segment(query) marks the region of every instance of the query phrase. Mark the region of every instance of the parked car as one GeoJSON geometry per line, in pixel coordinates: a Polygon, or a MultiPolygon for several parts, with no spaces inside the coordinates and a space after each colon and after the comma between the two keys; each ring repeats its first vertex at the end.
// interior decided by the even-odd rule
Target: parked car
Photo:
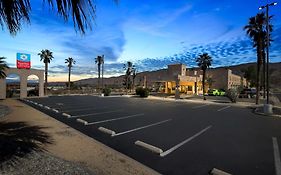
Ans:
{"type": "Polygon", "coordinates": [[[240,98],[251,98],[255,97],[256,93],[256,89],[254,88],[245,88],[240,92],[239,97],[240,98]]]}
{"type": "Polygon", "coordinates": [[[225,91],[222,89],[212,89],[208,90],[208,95],[213,96],[224,96],[225,95],[225,91]]]}

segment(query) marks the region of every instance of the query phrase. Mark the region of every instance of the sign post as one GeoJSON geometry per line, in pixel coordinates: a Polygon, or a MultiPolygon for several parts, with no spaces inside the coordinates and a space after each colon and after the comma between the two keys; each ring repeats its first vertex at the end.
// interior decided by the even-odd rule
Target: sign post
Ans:
{"type": "Polygon", "coordinates": [[[31,58],[30,54],[21,53],[17,53],[17,68],[20,69],[30,69],[31,67],[30,58],[31,58]]]}

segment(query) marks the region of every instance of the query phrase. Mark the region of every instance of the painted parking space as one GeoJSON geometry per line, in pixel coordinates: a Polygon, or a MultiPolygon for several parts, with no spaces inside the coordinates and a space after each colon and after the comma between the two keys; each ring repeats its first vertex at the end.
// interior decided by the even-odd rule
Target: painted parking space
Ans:
{"type": "Polygon", "coordinates": [[[213,104],[172,102],[166,102],[143,99],[126,98],[122,97],[110,98],[104,98],[92,96],[71,96],[67,97],[57,97],[37,99],[28,99],[35,102],[25,102],[28,104],[82,132],[150,167],[163,174],[207,174],[213,169],[218,169],[223,170],[232,174],[275,174],[275,157],[273,139],[275,137],[280,149],[279,137],[281,122],[274,120],[264,118],[260,118],[253,114],[249,109],[234,107],[228,104],[221,104],[217,105],[213,104]],[[78,117],[68,117],[62,116],[62,111],[67,112],[78,117]],[[52,110],[58,107],[61,111],[58,113],[52,110]],[[39,102],[42,106],[34,105],[39,102]],[[151,146],[151,150],[146,148],[151,146]],[[50,109],[44,107],[46,106],[50,107],[50,109]],[[114,111],[120,109],[123,111],[114,111]]]}

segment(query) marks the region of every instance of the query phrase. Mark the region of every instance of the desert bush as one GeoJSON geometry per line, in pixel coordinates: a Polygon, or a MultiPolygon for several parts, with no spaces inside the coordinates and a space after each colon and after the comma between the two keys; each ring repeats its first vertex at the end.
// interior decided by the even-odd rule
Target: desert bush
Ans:
{"type": "Polygon", "coordinates": [[[104,88],[102,92],[105,96],[109,96],[111,93],[111,88],[104,88]]]}
{"type": "Polygon", "coordinates": [[[149,93],[149,89],[140,87],[139,87],[137,88],[136,89],[136,95],[139,95],[141,97],[148,97],[149,93]]]}
{"type": "Polygon", "coordinates": [[[280,102],[279,98],[273,95],[270,95],[269,99],[269,103],[273,105],[279,105],[280,103],[280,102]]]}
{"type": "Polygon", "coordinates": [[[226,92],[226,96],[229,98],[232,103],[236,103],[237,101],[237,99],[239,95],[238,90],[234,88],[230,88],[232,89],[228,89],[226,92]]]}

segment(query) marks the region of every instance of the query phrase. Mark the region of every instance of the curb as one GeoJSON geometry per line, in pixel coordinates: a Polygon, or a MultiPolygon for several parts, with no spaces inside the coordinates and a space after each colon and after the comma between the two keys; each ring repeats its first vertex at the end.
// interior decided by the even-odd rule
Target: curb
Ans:
{"type": "Polygon", "coordinates": [[[258,108],[259,107],[255,108],[254,113],[260,115],[266,116],[275,117],[281,118],[281,115],[275,114],[266,114],[262,112],[258,112],[258,108]]]}

